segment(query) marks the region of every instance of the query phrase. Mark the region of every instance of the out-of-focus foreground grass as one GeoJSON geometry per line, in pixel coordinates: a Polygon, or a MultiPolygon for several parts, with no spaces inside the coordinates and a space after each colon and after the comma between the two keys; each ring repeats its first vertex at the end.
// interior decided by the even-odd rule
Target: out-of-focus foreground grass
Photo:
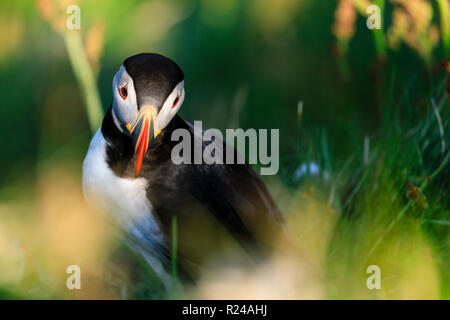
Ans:
{"type": "Polygon", "coordinates": [[[449,73],[439,67],[440,60],[450,59],[450,1],[400,0],[385,1],[329,0],[239,0],[63,1],[43,1],[0,2],[0,30],[4,38],[0,47],[1,118],[0,137],[0,298],[168,298],[160,283],[138,258],[123,248],[117,230],[85,205],[81,189],[81,166],[92,132],[89,124],[96,123],[95,111],[87,112],[86,103],[95,106],[97,91],[104,111],[110,105],[112,77],[125,57],[140,52],[161,52],[174,60],[184,69],[187,97],[180,115],[189,120],[203,120],[205,127],[280,128],[281,167],[278,175],[264,179],[284,214],[290,231],[289,242],[281,241],[271,259],[250,269],[214,261],[195,288],[184,288],[176,297],[211,298],[285,298],[379,299],[408,298],[450,299],[449,130],[449,103],[445,80],[449,73]],[[67,53],[67,37],[75,33],[81,39],[89,68],[96,81],[88,93],[80,80],[80,67],[67,53]],[[375,32],[366,29],[365,8],[373,2],[383,7],[383,29],[375,32]],[[74,3],[81,7],[81,31],[65,31],[66,7],[74,3]],[[67,290],[66,285],[66,267],[79,264],[82,271],[82,290],[67,290]],[[368,265],[378,265],[381,270],[381,290],[369,290],[366,285],[368,265]]]}

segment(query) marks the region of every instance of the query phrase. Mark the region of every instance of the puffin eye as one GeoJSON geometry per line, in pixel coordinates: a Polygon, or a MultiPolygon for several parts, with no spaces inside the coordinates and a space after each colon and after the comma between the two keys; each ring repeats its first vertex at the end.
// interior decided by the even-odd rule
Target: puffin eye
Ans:
{"type": "Polygon", "coordinates": [[[175,108],[177,105],[179,101],[179,97],[178,97],[174,100],[172,108],[175,108]]]}
{"type": "Polygon", "coordinates": [[[127,89],[126,86],[123,86],[119,88],[119,94],[121,95],[122,99],[126,100],[128,95],[127,89]]]}

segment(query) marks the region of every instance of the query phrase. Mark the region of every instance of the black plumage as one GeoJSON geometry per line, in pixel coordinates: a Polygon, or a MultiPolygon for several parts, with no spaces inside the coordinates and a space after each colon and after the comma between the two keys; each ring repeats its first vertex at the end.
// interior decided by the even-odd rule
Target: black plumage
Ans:
{"type": "MultiPolygon", "coordinates": [[[[179,230],[180,264],[198,264],[203,258],[203,252],[190,254],[194,246],[205,247],[211,236],[207,230],[201,228],[202,224],[192,227],[187,227],[192,221],[204,217],[214,220],[233,236],[249,253],[258,254],[266,251],[270,246],[271,236],[279,232],[282,221],[282,215],[263,182],[250,166],[246,164],[174,164],[171,159],[172,148],[179,142],[170,140],[173,131],[180,128],[187,130],[194,140],[194,131],[192,125],[176,115],[157,137],[151,141],[143,160],[140,175],[148,181],[147,194],[165,239],[159,244],[157,250],[160,258],[167,266],[170,255],[171,227],[172,217],[177,216],[179,230]]],[[[159,109],[177,83],[183,80],[183,73],[175,63],[161,56],[145,54],[125,60],[124,65],[128,73],[133,79],[137,95],[138,105],[156,101],[159,109]]],[[[119,177],[135,179],[135,150],[132,138],[117,127],[112,114],[112,108],[109,108],[104,118],[101,130],[104,137],[108,142],[106,153],[106,160],[113,173],[119,177]]],[[[233,152],[233,158],[237,159],[237,152],[223,141],[224,149],[223,158],[225,162],[227,152],[233,152]]],[[[209,142],[202,142],[203,150],[209,142]]],[[[194,148],[190,154],[194,157],[194,148]]]]}

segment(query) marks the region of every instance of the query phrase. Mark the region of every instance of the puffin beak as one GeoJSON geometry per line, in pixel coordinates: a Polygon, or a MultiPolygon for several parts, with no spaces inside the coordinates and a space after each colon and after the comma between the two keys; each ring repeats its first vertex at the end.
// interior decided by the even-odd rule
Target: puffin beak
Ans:
{"type": "Polygon", "coordinates": [[[135,156],[136,160],[135,167],[135,177],[139,177],[138,176],[141,170],[143,160],[146,153],[148,149],[149,144],[160,132],[160,130],[156,132],[154,127],[156,122],[157,110],[155,107],[149,106],[144,106],[140,111],[137,119],[134,125],[130,130],[131,135],[133,143],[135,147],[135,156]]]}

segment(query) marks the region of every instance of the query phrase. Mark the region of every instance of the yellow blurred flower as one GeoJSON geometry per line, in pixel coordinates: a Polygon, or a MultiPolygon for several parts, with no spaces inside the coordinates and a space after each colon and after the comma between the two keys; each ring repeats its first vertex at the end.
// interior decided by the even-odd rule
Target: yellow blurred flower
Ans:
{"type": "Polygon", "coordinates": [[[95,21],[87,33],[84,42],[85,51],[90,64],[95,74],[98,71],[100,58],[102,57],[104,46],[105,24],[99,21],[95,21]]]}
{"type": "Polygon", "coordinates": [[[262,1],[252,1],[251,16],[254,19],[261,29],[262,33],[269,38],[279,33],[284,32],[291,28],[297,13],[301,11],[300,9],[308,5],[310,1],[302,0],[304,1],[292,0],[266,0],[262,1]]]}
{"type": "Polygon", "coordinates": [[[24,25],[22,17],[18,15],[12,14],[6,14],[2,13],[0,16],[0,33],[2,36],[2,43],[0,47],[0,63],[3,61],[14,55],[14,54],[18,49],[23,37],[24,31],[24,25]]]}
{"type": "Polygon", "coordinates": [[[337,7],[335,11],[335,21],[332,27],[332,33],[336,36],[337,40],[337,55],[345,55],[347,51],[349,41],[353,36],[355,32],[355,25],[357,16],[357,12],[353,2],[353,0],[340,0],[337,7]]]}

